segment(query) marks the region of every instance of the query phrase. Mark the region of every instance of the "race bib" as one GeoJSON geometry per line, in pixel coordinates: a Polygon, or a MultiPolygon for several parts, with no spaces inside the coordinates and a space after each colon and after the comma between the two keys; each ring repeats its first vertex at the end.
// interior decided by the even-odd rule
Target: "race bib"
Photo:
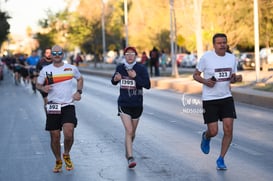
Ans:
{"type": "Polygon", "coordinates": [[[121,79],[120,84],[121,88],[124,89],[129,89],[136,88],[136,84],[135,80],[131,79],[121,79]]]}
{"type": "Polygon", "coordinates": [[[46,105],[47,114],[61,114],[61,104],[55,104],[51,103],[46,105]]]}
{"type": "Polygon", "coordinates": [[[223,68],[221,69],[215,69],[215,73],[214,75],[218,82],[219,81],[229,81],[231,76],[231,73],[232,69],[230,68],[223,68]]]}

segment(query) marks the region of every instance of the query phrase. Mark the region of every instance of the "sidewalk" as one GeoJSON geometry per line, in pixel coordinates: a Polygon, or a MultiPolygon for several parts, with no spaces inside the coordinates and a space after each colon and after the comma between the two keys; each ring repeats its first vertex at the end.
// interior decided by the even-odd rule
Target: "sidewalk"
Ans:
{"type": "MultiPolygon", "coordinates": [[[[268,108],[273,109],[273,92],[260,91],[253,89],[254,84],[255,86],[256,76],[255,71],[242,71],[237,73],[243,75],[243,83],[233,84],[232,87],[232,91],[234,98],[236,101],[268,108]]],[[[151,87],[161,89],[172,89],[176,91],[185,93],[190,94],[200,94],[202,90],[202,85],[199,83],[193,80],[192,75],[193,69],[179,68],[179,78],[175,78],[171,77],[171,69],[169,66],[166,71],[161,73],[161,77],[151,77],[151,87]]],[[[97,64],[97,67],[95,69],[94,64],[82,64],[79,68],[81,72],[90,74],[91,75],[96,75],[108,77],[112,76],[115,70],[116,64],[97,64]]],[[[260,72],[259,80],[272,83],[273,81],[272,77],[273,73],[272,71],[268,72],[260,72]]]]}

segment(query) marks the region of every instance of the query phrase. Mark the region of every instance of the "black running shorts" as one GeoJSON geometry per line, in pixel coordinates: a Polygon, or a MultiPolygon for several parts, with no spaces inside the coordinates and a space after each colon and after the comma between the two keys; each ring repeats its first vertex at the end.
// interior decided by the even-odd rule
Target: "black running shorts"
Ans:
{"type": "Polygon", "coordinates": [[[61,114],[47,114],[46,127],[45,129],[48,131],[53,130],[62,130],[62,127],[64,123],[73,123],[75,128],[77,125],[77,120],[75,110],[75,106],[73,105],[67,105],[69,106],[62,107],[61,110],[61,114]]]}
{"type": "Polygon", "coordinates": [[[132,119],[138,119],[141,115],[143,111],[143,107],[142,106],[140,107],[129,107],[119,106],[118,109],[118,115],[120,115],[122,113],[126,114],[131,116],[132,119]]]}
{"type": "Polygon", "coordinates": [[[48,93],[45,92],[41,90],[38,91],[41,93],[41,94],[43,98],[44,98],[48,96],[48,93]]]}
{"type": "Polygon", "coordinates": [[[203,112],[204,123],[206,124],[214,122],[217,122],[218,120],[222,121],[223,118],[234,118],[235,120],[236,116],[237,118],[235,108],[234,101],[232,97],[229,97],[227,98],[215,100],[203,101],[203,105],[204,113],[203,112]]]}

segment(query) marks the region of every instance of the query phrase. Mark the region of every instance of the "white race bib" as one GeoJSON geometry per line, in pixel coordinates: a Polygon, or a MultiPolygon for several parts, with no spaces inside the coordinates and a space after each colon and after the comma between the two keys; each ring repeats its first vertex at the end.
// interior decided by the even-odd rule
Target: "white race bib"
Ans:
{"type": "Polygon", "coordinates": [[[214,75],[218,82],[219,81],[229,81],[231,76],[231,70],[232,72],[231,68],[223,68],[221,69],[215,69],[215,71],[214,75]]]}
{"type": "Polygon", "coordinates": [[[57,103],[53,104],[55,103],[51,103],[46,105],[47,114],[61,114],[61,104],[55,104],[57,103]]]}
{"type": "Polygon", "coordinates": [[[125,89],[129,89],[136,88],[136,84],[135,80],[131,79],[121,79],[120,84],[121,88],[125,89]]]}

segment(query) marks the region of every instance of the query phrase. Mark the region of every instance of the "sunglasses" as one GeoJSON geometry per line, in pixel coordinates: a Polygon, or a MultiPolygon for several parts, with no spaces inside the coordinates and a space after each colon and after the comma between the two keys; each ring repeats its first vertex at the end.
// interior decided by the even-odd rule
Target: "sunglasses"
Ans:
{"type": "Polygon", "coordinates": [[[58,56],[56,55],[60,56],[64,54],[63,53],[62,51],[55,52],[57,51],[53,51],[51,54],[54,56],[58,56]]]}
{"type": "Polygon", "coordinates": [[[130,52],[124,54],[127,56],[133,56],[137,54],[133,53],[128,53],[130,52]]]}

